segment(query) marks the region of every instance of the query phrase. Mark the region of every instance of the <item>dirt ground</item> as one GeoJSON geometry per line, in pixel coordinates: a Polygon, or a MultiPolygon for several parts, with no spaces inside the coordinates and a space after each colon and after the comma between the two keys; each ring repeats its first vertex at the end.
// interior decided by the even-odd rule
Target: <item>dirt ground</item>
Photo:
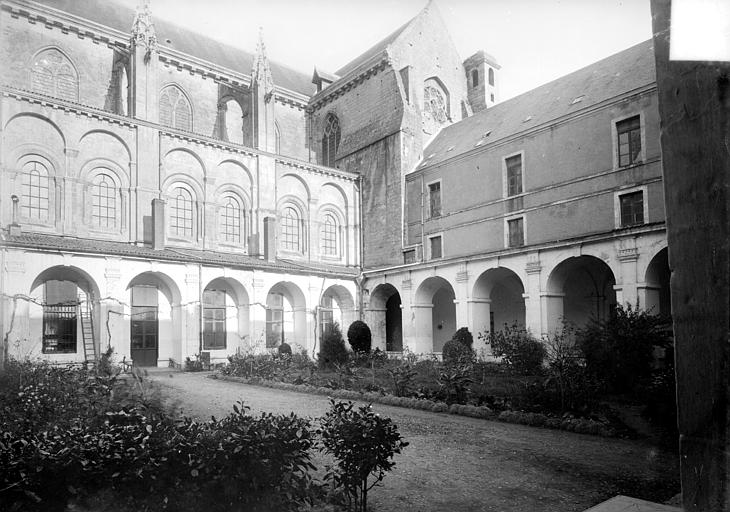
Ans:
{"type": "MultiPolygon", "coordinates": [[[[582,511],[619,493],[662,503],[679,491],[677,456],[642,441],[605,438],[374,404],[375,411],[394,420],[403,436],[410,444],[396,459],[396,467],[385,479],[382,486],[371,491],[371,502],[375,511],[438,511],[561,512],[582,511]]],[[[184,373],[157,370],[150,375],[182,409],[185,415],[205,419],[227,415],[235,401],[242,400],[255,412],[294,413],[301,416],[319,417],[329,408],[327,397],[271,389],[207,378],[211,373],[184,373]]]]}

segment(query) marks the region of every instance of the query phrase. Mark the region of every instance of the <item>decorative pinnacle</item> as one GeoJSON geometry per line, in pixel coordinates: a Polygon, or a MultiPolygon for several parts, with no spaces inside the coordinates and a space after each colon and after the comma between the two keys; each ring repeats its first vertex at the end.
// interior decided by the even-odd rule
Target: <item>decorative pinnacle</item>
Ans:
{"type": "Polygon", "coordinates": [[[268,59],[266,55],[266,50],[263,35],[263,27],[259,27],[259,38],[256,50],[256,55],[251,73],[252,85],[257,84],[263,87],[264,95],[267,103],[273,95],[274,87],[273,80],[268,59]]]}

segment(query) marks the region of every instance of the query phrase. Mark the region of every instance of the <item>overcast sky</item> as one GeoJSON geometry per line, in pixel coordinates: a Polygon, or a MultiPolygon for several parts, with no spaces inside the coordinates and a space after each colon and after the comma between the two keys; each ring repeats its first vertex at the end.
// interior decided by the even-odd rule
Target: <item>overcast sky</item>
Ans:
{"type": "MultiPolygon", "coordinates": [[[[500,74],[500,97],[505,100],[652,37],[649,0],[435,0],[463,60],[481,48],[493,55],[502,67],[500,74]]],[[[259,26],[263,27],[269,58],[310,74],[315,65],[320,69],[333,72],[388,35],[418,13],[427,4],[425,0],[151,0],[152,14],[250,51],[255,49],[259,26]]],[[[116,0],[135,8],[140,0],[116,0]]]]}

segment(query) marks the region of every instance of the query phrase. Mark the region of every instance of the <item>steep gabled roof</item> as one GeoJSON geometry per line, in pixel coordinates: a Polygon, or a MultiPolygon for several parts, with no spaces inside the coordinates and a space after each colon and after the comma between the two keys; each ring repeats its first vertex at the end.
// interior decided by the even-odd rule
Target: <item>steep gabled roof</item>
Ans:
{"type": "Polygon", "coordinates": [[[502,103],[496,105],[443,129],[424,150],[424,160],[418,168],[428,167],[474,149],[480,140],[485,145],[552,121],[637,89],[653,84],[655,80],[655,67],[653,43],[649,40],[576,71],[502,103]]]}
{"type": "Polygon", "coordinates": [[[364,63],[373,57],[385,51],[388,46],[393,43],[415,18],[414,17],[385,38],[338,70],[334,73],[340,77],[341,77],[357,68],[364,63]]]}
{"type": "MultiPolygon", "coordinates": [[[[207,36],[155,17],[154,9],[152,14],[159,44],[183,53],[235,71],[249,76],[255,58],[254,54],[218,41],[207,36]]],[[[97,23],[125,33],[130,33],[135,16],[134,10],[110,0],[33,0],[39,3],[97,23]]],[[[286,66],[270,61],[271,70],[275,86],[309,96],[315,92],[309,75],[292,69],[286,66]]]]}

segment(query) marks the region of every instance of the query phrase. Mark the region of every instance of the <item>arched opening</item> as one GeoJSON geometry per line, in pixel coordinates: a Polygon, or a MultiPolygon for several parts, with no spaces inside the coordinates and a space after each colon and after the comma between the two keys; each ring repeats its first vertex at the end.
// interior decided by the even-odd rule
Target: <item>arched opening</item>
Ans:
{"type": "Polygon", "coordinates": [[[224,110],[225,118],[225,131],[223,139],[233,143],[240,144],[244,144],[244,130],[243,111],[239,103],[233,99],[229,99],[220,107],[224,110]]]}
{"type": "Polygon", "coordinates": [[[306,303],[304,295],[297,285],[289,282],[279,282],[268,291],[266,302],[266,348],[274,348],[283,343],[291,345],[295,344],[306,349],[306,303]]]}
{"type": "Polygon", "coordinates": [[[668,249],[664,248],[653,257],[648,266],[645,277],[644,296],[644,301],[638,305],[654,314],[659,314],[669,316],[671,312],[670,273],[668,258],[668,249]]]}
{"type": "Polygon", "coordinates": [[[401,352],[403,348],[402,315],[401,298],[396,288],[390,284],[381,284],[374,289],[370,296],[370,304],[366,314],[366,321],[370,327],[373,340],[372,348],[394,352],[401,352]]]}
{"type": "Polygon", "coordinates": [[[516,325],[521,328],[525,328],[525,317],[524,286],[516,273],[509,269],[502,267],[498,267],[486,271],[480,275],[474,286],[471,303],[473,328],[478,332],[490,332],[503,329],[505,325],[510,326],[516,325]]]}
{"type": "Polygon", "coordinates": [[[157,272],[145,272],[132,279],[127,288],[130,293],[130,338],[129,355],[136,366],[148,367],[166,363],[170,359],[181,360],[182,353],[179,311],[176,311],[180,304],[180,293],[174,281],[167,275],[157,272]],[[174,345],[178,340],[178,346],[174,345]]]}
{"type": "Polygon", "coordinates": [[[225,351],[229,353],[244,348],[244,341],[248,337],[249,313],[249,300],[248,295],[243,285],[234,279],[221,277],[214,279],[207,284],[203,292],[203,351],[225,351]]]}
{"type": "Polygon", "coordinates": [[[30,332],[41,332],[41,350],[43,354],[76,354],[76,359],[91,360],[98,358],[100,347],[98,331],[100,311],[100,293],[95,281],[88,273],[76,267],[66,266],[54,266],[40,273],[33,282],[30,292],[35,300],[29,307],[29,324],[30,332]]]}
{"type": "Polygon", "coordinates": [[[560,263],[552,272],[548,280],[548,292],[545,297],[548,302],[548,328],[550,332],[560,328],[562,321],[579,326],[584,326],[590,319],[603,320],[608,319],[616,303],[616,296],[614,288],[616,281],[613,273],[608,265],[598,258],[591,256],[570,257],[560,263]]]}
{"type": "Polygon", "coordinates": [[[416,293],[416,300],[414,304],[416,329],[419,334],[417,342],[417,351],[424,351],[441,352],[446,341],[450,340],[456,330],[456,322],[455,293],[450,283],[441,277],[430,277],[421,284],[416,293]]]}
{"type": "Polygon", "coordinates": [[[320,334],[324,333],[329,325],[337,323],[340,327],[344,335],[346,335],[347,330],[354,319],[355,308],[354,307],[354,301],[349,291],[341,285],[332,285],[325,290],[321,298],[318,311],[319,331],[320,334]]]}

